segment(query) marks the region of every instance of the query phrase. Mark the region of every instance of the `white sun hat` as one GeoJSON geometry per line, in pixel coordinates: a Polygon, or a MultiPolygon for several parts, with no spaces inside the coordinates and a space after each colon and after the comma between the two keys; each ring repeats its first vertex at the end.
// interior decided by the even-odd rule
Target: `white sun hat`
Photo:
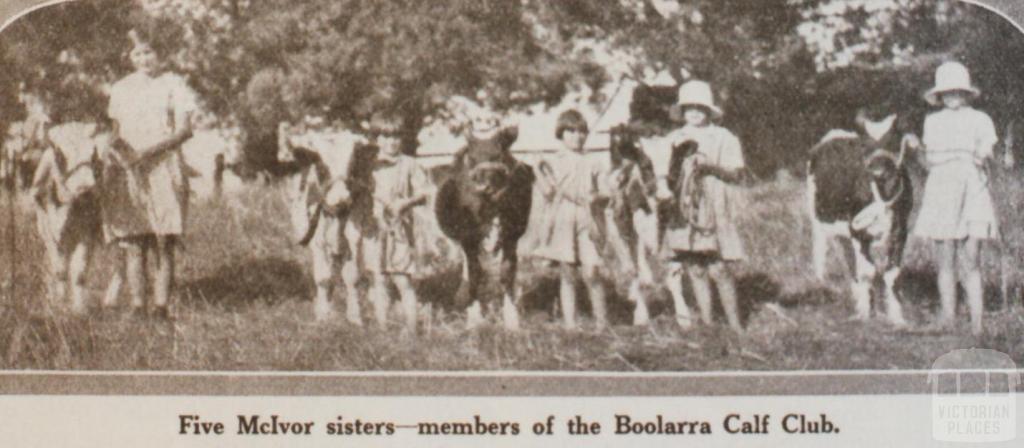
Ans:
{"type": "Polygon", "coordinates": [[[710,110],[715,118],[722,118],[723,112],[715,103],[711,87],[707,82],[696,80],[685,82],[679,89],[676,107],[680,109],[686,106],[702,106],[710,110]]]}
{"type": "Polygon", "coordinates": [[[958,62],[946,62],[938,67],[935,74],[935,86],[933,87],[924,94],[924,99],[932,105],[940,105],[939,94],[952,91],[961,91],[966,92],[973,97],[980,95],[980,90],[972,85],[969,71],[964,65],[958,62]]]}

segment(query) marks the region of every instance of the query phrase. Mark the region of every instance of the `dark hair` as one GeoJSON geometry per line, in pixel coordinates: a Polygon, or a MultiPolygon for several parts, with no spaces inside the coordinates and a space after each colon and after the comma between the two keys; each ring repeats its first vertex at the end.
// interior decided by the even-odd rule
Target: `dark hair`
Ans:
{"type": "MultiPolygon", "coordinates": [[[[707,120],[711,121],[715,114],[710,107],[704,105],[698,104],[681,104],[679,106],[680,116],[688,109],[696,109],[700,110],[707,116],[707,120]]],[[[682,116],[679,118],[684,119],[682,116]]]]}
{"type": "Polygon", "coordinates": [[[579,130],[584,132],[588,132],[588,126],[582,114],[578,110],[573,109],[562,112],[557,119],[556,126],[555,135],[557,139],[561,140],[564,132],[569,129],[579,130]]]}

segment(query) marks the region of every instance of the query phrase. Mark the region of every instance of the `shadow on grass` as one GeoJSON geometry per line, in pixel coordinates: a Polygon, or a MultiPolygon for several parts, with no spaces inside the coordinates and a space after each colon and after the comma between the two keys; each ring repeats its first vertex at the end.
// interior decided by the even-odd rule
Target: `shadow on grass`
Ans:
{"type": "Polygon", "coordinates": [[[282,300],[291,300],[297,297],[304,299],[312,297],[314,290],[313,280],[297,261],[276,258],[250,259],[223,265],[210,274],[197,279],[185,279],[181,285],[182,301],[186,303],[203,301],[231,308],[246,305],[258,300],[273,303],[282,300]]]}

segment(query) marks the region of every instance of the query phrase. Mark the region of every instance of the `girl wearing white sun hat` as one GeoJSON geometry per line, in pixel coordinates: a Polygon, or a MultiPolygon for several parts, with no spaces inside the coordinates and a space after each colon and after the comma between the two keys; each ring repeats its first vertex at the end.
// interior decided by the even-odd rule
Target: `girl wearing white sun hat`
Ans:
{"type": "Polygon", "coordinates": [[[980,240],[998,238],[998,227],[984,163],[993,156],[993,148],[998,140],[993,122],[987,114],[969,106],[968,101],[981,93],[973,86],[967,68],[956,62],[947,62],[937,68],[934,86],[923,95],[930,104],[943,107],[925,118],[923,137],[924,156],[929,172],[914,234],[934,241],[938,263],[938,285],[941,301],[940,326],[952,323],[956,307],[956,265],[958,260],[961,268],[959,278],[966,290],[971,319],[972,329],[976,334],[981,331],[983,287],[979,265],[980,240]]]}
{"type": "Polygon", "coordinates": [[[661,252],[667,263],[665,283],[673,297],[678,325],[686,329],[693,322],[683,298],[682,275],[688,273],[704,324],[712,324],[711,281],[716,285],[729,325],[737,332],[741,331],[734,280],[731,271],[732,262],[743,260],[746,254],[736,224],[741,198],[735,185],[740,181],[745,164],[739,139],[727,129],[712,123],[723,116],[723,111],[715,102],[711,86],[707,82],[694,80],[684,83],[680,88],[676,106],[685,122],[684,126],[671,132],[663,139],[661,148],[650,150],[661,154],[651,154],[652,160],[668,160],[668,163],[655,163],[658,179],[658,199],[662,203],[660,217],[665,226],[661,252]]]}

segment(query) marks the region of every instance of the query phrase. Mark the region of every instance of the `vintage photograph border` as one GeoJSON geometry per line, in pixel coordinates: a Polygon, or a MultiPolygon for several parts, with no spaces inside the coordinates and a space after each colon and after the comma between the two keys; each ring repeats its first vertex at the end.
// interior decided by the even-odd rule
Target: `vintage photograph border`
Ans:
{"type": "MultiPolygon", "coordinates": [[[[929,394],[928,370],[826,370],[802,371],[615,372],[451,371],[311,372],[243,371],[90,371],[0,370],[0,395],[136,395],[277,396],[578,396],[600,397],[621,396],[746,396],[876,395],[929,394]]],[[[47,6],[78,0],[8,0],[0,4],[0,32],[24,15],[47,6]]],[[[1019,0],[959,0],[986,8],[1013,23],[1020,32],[1024,33],[1024,3],[1019,0]]]]}

